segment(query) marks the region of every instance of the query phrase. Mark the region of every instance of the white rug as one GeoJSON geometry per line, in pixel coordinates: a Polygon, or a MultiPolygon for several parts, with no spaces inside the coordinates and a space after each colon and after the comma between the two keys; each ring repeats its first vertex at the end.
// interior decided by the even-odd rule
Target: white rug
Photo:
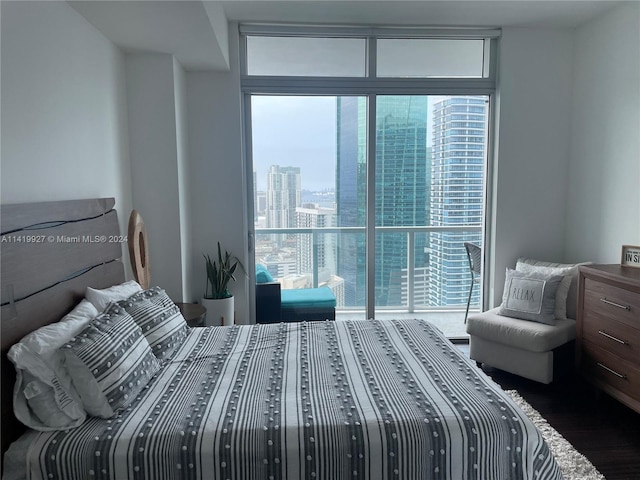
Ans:
{"type": "Polygon", "coordinates": [[[605,478],[584,455],[580,454],[569,442],[552,427],[548,423],[543,417],[514,390],[507,390],[507,392],[536,426],[542,434],[557,462],[561,470],[565,480],[605,480],[605,478]]]}

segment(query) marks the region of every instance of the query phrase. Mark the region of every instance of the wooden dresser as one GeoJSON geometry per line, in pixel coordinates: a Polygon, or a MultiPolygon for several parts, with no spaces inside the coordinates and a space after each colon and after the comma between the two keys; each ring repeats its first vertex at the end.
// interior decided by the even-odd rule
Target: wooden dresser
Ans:
{"type": "Polygon", "coordinates": [[[640,269],[615,265],[591,265],[580,267],[577,316],[576,346],[577,364],[580,371],[586,379],[621,402],[640,413],[640,269]]]}

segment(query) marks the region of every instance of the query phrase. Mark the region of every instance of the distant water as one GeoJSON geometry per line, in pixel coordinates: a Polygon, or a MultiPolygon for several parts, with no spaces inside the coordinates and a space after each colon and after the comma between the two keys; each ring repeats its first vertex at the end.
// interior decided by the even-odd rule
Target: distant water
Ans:
{"type": "Polygon", "coordinates": [[[335,204],[335,193],[333,190],[325,191],[317,191],[301,190],[301,199],[302,203],[312,203],[318,205],[319,207],[332,208],[335,204]]]}

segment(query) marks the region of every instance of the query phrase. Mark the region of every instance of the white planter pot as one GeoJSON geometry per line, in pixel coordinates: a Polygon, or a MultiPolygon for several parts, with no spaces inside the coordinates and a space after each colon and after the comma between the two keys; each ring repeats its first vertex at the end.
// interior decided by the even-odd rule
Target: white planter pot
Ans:
{"type": "Polygon", "coordinates": [[[205,326],[228,326],[234,324],[234,296],[222,299],[207,299],[203,298],[201,301],[202,304],[207,310],[205,321],[205,326]]]}

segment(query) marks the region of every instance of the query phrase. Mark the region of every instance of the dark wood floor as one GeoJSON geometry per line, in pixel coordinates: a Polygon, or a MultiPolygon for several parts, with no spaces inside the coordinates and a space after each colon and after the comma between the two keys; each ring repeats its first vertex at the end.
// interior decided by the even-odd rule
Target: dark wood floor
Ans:
{"type": "MultiPolygon", "coordinates": [[[[605,394],[601,394],[574,374],[570,374],[561,380],[546,386],[487,366],[483,366],[484,371],[506,390],[515,389],[566,439],[580,452],[587,457],[608,480],[640,480],[640,414],[636,413],[605,394]]],[[[468,354],[468,345],[458,345],[461,350],[468,354]]]]}

